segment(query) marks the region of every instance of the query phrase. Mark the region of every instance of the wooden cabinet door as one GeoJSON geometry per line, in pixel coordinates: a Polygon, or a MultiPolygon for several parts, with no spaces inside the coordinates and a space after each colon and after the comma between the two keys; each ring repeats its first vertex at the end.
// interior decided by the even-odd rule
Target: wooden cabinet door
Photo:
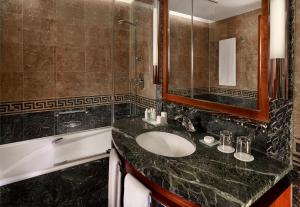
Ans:
{"type": "Polygon", "coordinates": [[[270,207],[291,207],[292,205],[292,186],[290,185],[276,200],[272,203],[270,207]]]}

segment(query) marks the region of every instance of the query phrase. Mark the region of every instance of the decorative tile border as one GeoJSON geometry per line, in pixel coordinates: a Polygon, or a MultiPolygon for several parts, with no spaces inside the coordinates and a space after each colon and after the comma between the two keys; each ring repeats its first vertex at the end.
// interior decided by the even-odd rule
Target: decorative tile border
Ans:
{"type": "Polygon", "coordinates": [[[141,107],[144,108],[157,108],[158,104],[158,101],[153,99],[151,99],[141,96],[133,96],[132,99],[133,97],[132,101],[136,103],[136,105],[141,107]]]}
{"type": "MultiPolygon", "coordinates": [[[[194,95],[200,95],[208,93],[215,94],[224,95],[222,96],[236,97],[250,99],[256,99],[257,97],[257,91],[244,90],[234,89],[224,88],[214,87],[210,88],[204,87],[202,88],[195,88],[194,91],[194,95]]],[[[167,91],[169,92],[168,93],[176,95],[187,96],[191,96],[192,91],[190,90],[192,89],[171,89],[167,91]]]]}
{"type": "Polygon", "coordinates": [[[294,165],[300,167],[300,138],[296,137],[294,137],[294,146],[293,157],[293,161],[294,165]]]}
{"type": "Polygon", "coordinates": [[[210,92],[214,94],[220,94],[232,97],[237,97],[251,99],[256,99],[257,97],[257,91],[246,90],[234,89],[224,88],[212,87],[214,88],[210,88],[210,92]]]}
{"type": "MultiPolygon", "coordinates": [[[[76,97],[68,98],[53,99],[39,100],[27,101],[21,102],[23,101],[15,102],[4,102],[0,103],[0,115],[4,115],[24,113],[33,112],[48,111],[60,109],[66,109],[79,107],[92,106],[105,105],[109,105],[113,103],[112,95],[101,95],[97,96],[76,97]]],[[[137,105],[146,108],[155,107],[158,105],[156,100],[155,100],[140,96],[133,96],[129,94],[115,94],[114,97],[114,103],[116,104],[136,102],[137,105]]]]}

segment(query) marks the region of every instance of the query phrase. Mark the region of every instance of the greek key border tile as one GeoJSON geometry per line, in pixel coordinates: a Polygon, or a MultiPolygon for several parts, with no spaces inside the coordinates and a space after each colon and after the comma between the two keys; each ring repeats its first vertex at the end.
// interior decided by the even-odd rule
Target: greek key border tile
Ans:
{"type": "MultiPolygon", "coordinates": [[[[0,102],[0,115],[4,115],[25,113],[32,112],[49,111],[54,110],[71,108],[89,106],[106,105],[113,104],[112,95],[100,95],[98,96],[75,97],[69,98],[39,100],[12,102],[0,102]]],[[[133,96],[129,94],[115,94],[114,97],[114,104],[129,103],[135,101],[138,106],[145,107],[157,107],[157,102],[155,100],[140,96],[133,96]]]]}
{"type": "Polygon", "coordinates": [[[294,137],[294,141],[293,144],[294,142],[293,157],[293,164],[296,166],[300,167],[300,151],[298,150],[297,149],[297,144],[299,147],[300,143],[300,138],[298,137],[294,137]]]}
{"type": "Polygon", "coordinates": [[[293,155],[293,164],[298,167],[300,167],[300,155],[294,154],[293,155]]]}
{"type": "Polygon", "coordinates": [[[222,88],[217,87],[214,87],[210,88],[211,93],[220,94],[233,97],[240,97],[249,99],[253,99],[257,98],[257,91],[245,90],[236,89],[222,88]]]}
{"type": "MultiPolygon", "coordinates": [[[[207,93],[218,94],[220,94],[226,96],[243,98],[252,99],[256,99],[257,97],[257,91],[243,90],[236,89],[222,88],[214,87],[210,88],[204,87],[202,88],[195,88],[194,91],[194,95],[199,95],[207,93]]],[[[176,95],[187,96],[191,96],[192,91],[190,90],[192,89],[169,89],[168,92],[169,93],[176,95]]]]}
{"type": "Polygon", "coordinates": [[[135,103],[139,106],[143,108],[157,108],[158,104],[158,102],[156,100],[147,98],[142,96],[137,95],[132,97],[134,99],[131,101],[135,101],[135,103]]]}

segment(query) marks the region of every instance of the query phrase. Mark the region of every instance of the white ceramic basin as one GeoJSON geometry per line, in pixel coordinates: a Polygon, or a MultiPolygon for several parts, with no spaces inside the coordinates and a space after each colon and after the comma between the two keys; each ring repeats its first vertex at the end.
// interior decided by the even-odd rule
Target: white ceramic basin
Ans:
{"type": "Polygon", "coordinates": [[[159,155],[170,157],[182,157],[190,155],[195,152],[196,148],[191,142],[184,138],[180,136],[173,134],[170,133],[153,131],[154,132],[150,132],[144,133],[140,135],[136,138],[136,142],[143,148],[146,150],[159,155]]]}

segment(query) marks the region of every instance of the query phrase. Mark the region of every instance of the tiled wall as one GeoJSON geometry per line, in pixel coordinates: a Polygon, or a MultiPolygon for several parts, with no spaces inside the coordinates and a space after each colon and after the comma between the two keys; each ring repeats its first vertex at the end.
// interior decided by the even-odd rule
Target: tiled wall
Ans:
{"type": "Polygon", "coordinates": [[[219,40],[235,37],[236,39],[236,46],[237,54],[236,52],[237,86],[235,87],[230,87],[235,89],[255,91],[257,90],[258,58],[258,27],[259,23],[258,21],[258,17],[261,13],[260,9],[241,14],[237,16],[222,20],[216,22],[211,25],[212,28],[211,39],[212,50],[210,58],[212,58],[211,63],[212,63],[209,71],[210,73],[210,86],[215,87],[220,87],[218,81],[219,63],[218,65],[219,43],[218,45],[219,40]]]}
{"type": "Polygon", "coordinates": [[[145,100],[137,104],[145,106],[148,101],[153,102],[156,96],[156,87],[152,83],[152,20],[152,5],[152,1],[138,1],[133,4],[128,4],[121,2],[108,0],[6,0],[0,2],[0,109],[0,115],[4,116],[18,114],[36,113],[48,111],[54,112],[62,110],[89,107],[105,108],[113,103],[118,104],[127,104],[136,100],[145,100]],[[144,74],[145,85],[143,89],[134,90],[129,81],[136,75],[134,72],[135,56],[142,56],[142,61],[136,64],[136,71],[144,74]],[[137,23],[137,27],[117,23],[119,19],[127,20],[137,23]],[[134,95],[135,90],[139,96],[134,95]]]}
{"type": "MultiPolygon", "coordinates": [[[[178,16],[170,15],[170,51],[172,51],[170,54],[170,64],[169,89],[191,89],[191,79],[192,75],[191,64],[191,43],[192,45],[191,36],[191,20],[186,19],[178,16]]],[[[194,36],[193,40],[194,48],[194,76],[195,88],[200,87],[209,87],[209,61],[209,53],[203,52],[209,50],[209,24],[197,21],[194,21],[193,26],[193,32],[194,36]]]]}
{"type": "Polygon", "coordinates": [[[142,57],[142,60],[136,62],[136,74],[142,73],[144,76],[144,88],[137,89],[137,95],[148,98],[152,99],[156,99],[156,86],[153,82],[153,36],[153,23],[152,19],[153,17],[153,13],[152,6],[153,0],[148,0],[144,1],[136,1],[133,7],[134,9],[134,17],[137,21],[136,34],[136,38],[137,43],[136,54],[137,57],[142,57]]]}
{"type": "MultiPolygon", "coordinates": [[[[194,72],[193,77],[195,89],[208,88],[210,87],[215,88],[223,87],[218,85],[218,41],[224,39],[235,37],[237,38],[237,87],[226,88],[227,91],[246,90],[253,93],[257,90],[257,69],[258,71],[257,58],[258,30],[258,17],[261,10],[256,10],[244,14],[215,22],[210,24],[197,21],[193,21],[193,38],[194,72]],[[205,53],[204,51],[210,51],[205,53]]],[[[191,89],[191,42],[191,20],[186,19],[176,16],[170,15],[170,49],[172,52],[170,58],[170,80],[169,85],[170,89],[191,89]]]]}
{"type": "Polygon", "coordinates": [[[115,9],[115,31],[113,59],[117,61],[113,61],[114,73],[114,86],[116,93],[121,94],[137,91],[137,95],[153,99],[156,99],[156,87],[153,83],[152,54],[152,31],[153,27],[152,16],[152,6],[153,0],[149,0],[145,1],[135,1],[133,4],[117,3],[115,9]],[[144,87],[138,87],[138,89],[134,89],[133,79],[137,77],[140,73],[143,74],[144,82],[144,87]],[[119,24],[118,20],[128,20],[137,25],[133,26],[128,24],[119,24]]]}
{"type": "Polygon", "coordinates": [[[8,0],[1,2],[1,11],[0,15],[1,23],[1,48],[0,77],[1,81],[0,92],[0,102],[6,102],[36,100],[85,96],[91,96],[103,94],[111,94],[112,89],[111,68],[112,16],[112,0],[106,0],[97,1],[91,0],[45,0],[8,0]]]}

